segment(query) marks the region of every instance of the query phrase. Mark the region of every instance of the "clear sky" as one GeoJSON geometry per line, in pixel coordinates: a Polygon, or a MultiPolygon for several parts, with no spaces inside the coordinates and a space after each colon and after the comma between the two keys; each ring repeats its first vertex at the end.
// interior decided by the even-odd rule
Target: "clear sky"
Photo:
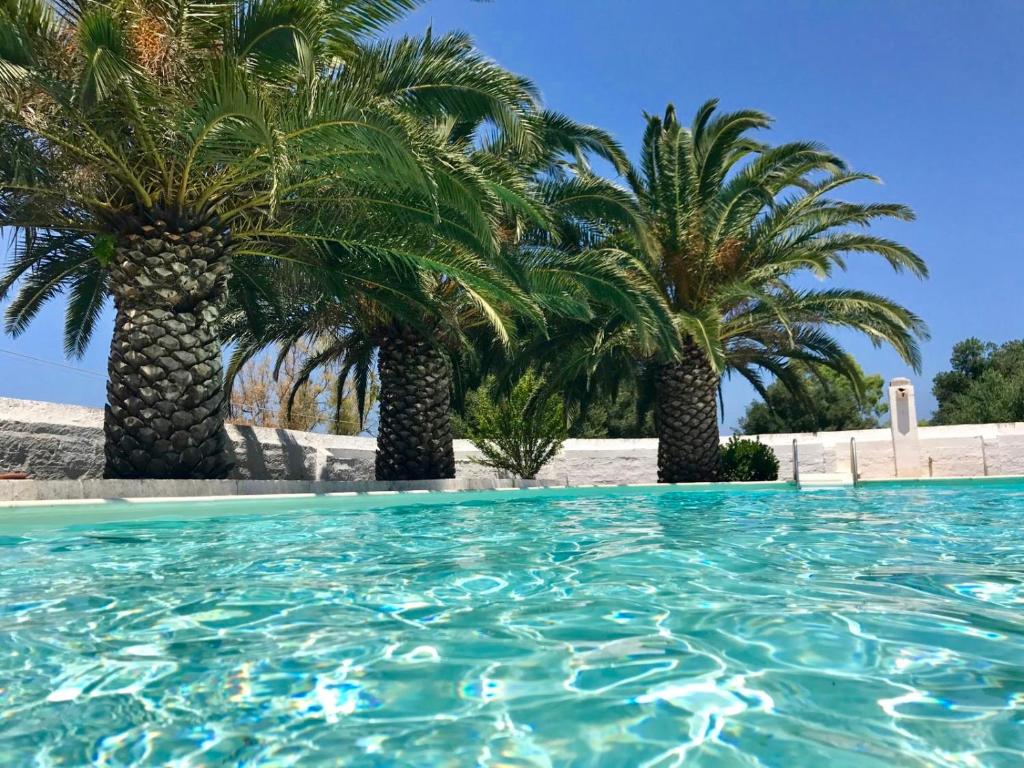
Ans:
{"type": "MultiPolygon", "coordinates": [[[[1024,130],[1024,45],[1024,3],[1017,0],[843,0],[720,0],[714,3],[673,0],[432,0],[399,26],[399,31],[421,33],[431,22],[436,30],[466,29],[489,56],[536,81],[548,106],[610,130],[635,158],[643,126],[642,111],[659,112],[671,100],[686,117],[705,99],[718,96],[726,109],[755,107],[774,115],[778,123],[765,137],[777,141],[805,138],[824,142],[857,169],[882,176],[885,186],[861,186],[859,198],[903,202],[916,209],[918,221],[876,228],[910,245],[926,258],[933,276],[926,282],[893,274],[875,259],[852,259],[850,272],[837,281],[882,292],[910,306],[930,323],[933,338],[924,345],[924,369],[911,374],[895,354],[850,336],[849,346],[866,370],[885,376],[910,375],[917,384],[921,417],[932,410],[931,377],[946,366],[952,344],[970,334],[998,342],[1024,336],[1021,320],[1024,300],[1024,130]]],[[[103,373],[110,332],[109,319],[84,359],[70,362],[93,376],[0,353],[0,395],[97,405],[104,401],[103,373]]],[[[0,350],[61,362],[62,307],[54,306],[21,338],[0,337],[0,350]]],[[[753,394],[745,382],[726,382],[724,428],[732,427],[753,394]]]]}

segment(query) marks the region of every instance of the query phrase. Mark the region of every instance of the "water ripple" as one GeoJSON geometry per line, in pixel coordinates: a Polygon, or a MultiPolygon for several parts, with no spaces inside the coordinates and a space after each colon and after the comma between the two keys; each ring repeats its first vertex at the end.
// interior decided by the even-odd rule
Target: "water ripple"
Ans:
{"type": "Polygon", "coordinates": [[[91,525],[0,538],[0,764],[15,766],[95,765],[603,766],[769,766],[777,767],[1006,766],[1024,765],[1024,491],[1019,486],[979,486],[958,489],[849,491],[833,493],[649,493],[483,501],[452,498],[449,507],[401,507],[344,512],[344,502],[304,501],[290,514],[91,525]]]}

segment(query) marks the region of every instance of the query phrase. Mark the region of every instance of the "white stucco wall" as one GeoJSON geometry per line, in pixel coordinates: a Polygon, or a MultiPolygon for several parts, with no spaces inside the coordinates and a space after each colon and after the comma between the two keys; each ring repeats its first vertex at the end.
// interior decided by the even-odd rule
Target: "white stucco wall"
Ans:
{"type": "MultiPolygon", "coordinates": [[[[40,479],[89,479],[103,476],[102,410],[76,406],[0,398],[0,471],[26,471],[40,479]]],[[[237,466],[233,477],[244,479],[321,480],[372,480],[375,440],[365,437],[348,437],[272,429],[231,426],[228,431],[235,447],[237,466]]],[[[921,475],[939,477],[1024,474],[1024,423],[919,427],[921,475]]],[[[838,432],[766,435],[757,438],[774,448],[780,462],[780,479],[792,478],[792,440],[797,439],[801,474],[850,471],[850,438],[856,439],[859,474],[863,479],[886,479],[895,477],[892,435],[888,428],[838,432]]],[[[561,454],[541,473],[541,477],[576,484],[654,483],[657,478],[657,439],[629,440],[568,440],[561,454]]],[[[495,472],[472,462],[475,452],[468,441],[456,440],[457,477],[469,479],[495,477],[495,472]]]]}
{"type": "MultiPolygon", "coordinates": [[[[922,427],[917,428],[920,449],[921,477],[951,477],[1024,474],[1024,422],[1013,423],[922,427]]],[[[882,429],[752,436],[772,446],[780,460],[780,477],[792,477],[792,440],[797,439],[801,472],[849,472],[851,461],[850,440],[855,440],[859,476],[864,479],[895,479],[895,459],[891,431],[887,428],[882,429]]]]}
{"type": "MultiPolygon", "coordinates": [[[[919,427],[922,477],[950,477],[1024,474],[1024,423],[919,427]]],[[[851,472],[850,439],[855,439],[859,477],[863,479],[891,479],[896,478],[892,437],[889,428],[884,429],[749,436],[771,446],[779,459],[781,479],[793,478],[793,439],[797,440],[801,474],[851,472]]],[[[568,440],[561,454],[541,472],[541,477],[562,479],[567,476],[571,483],[632,483],[655,482],[657,478],[657,439],[634,440],[568,440]]],[[[455,441],[457,467],[459,476],[479,477],[490,471],[471,462],[475,452],[469,441],[455,441]]],[[[723,444],[729,438],[721,436],[723,444]]]]}

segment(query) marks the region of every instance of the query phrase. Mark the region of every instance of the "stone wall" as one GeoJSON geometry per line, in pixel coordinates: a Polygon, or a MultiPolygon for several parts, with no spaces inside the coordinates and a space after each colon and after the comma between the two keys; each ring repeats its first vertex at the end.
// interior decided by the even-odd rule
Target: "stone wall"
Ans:
{"type": "Polygon", "coordinates": [[[0,471],[27,471],[37,479],[88,479],[101,477],[104,463],[102,436],[102,411],[83,407],[31,401],[0,398],[0,471]]]}
{"type": "MultiPolygon", "coordinates": [[[[0,398],[0,471],[27,471],[36,479],[101,479],[103,472],[103,412],[99,409],[23,400],[0,398]]],[[[255,427],[228,425],[228,434],[234,447],[236,464],[232,479],[265,479],[307,481],[357,481],[374,479],[375,439],[363,437],[338,436],[255,427]]]]}
{"type": "MultiPolygon", "coordinates": [[[[89,479],[103,476],[102,410],[74,406],[0,398],[0,471],[26,471],[39,479],[89,479]]],[[[360,481],[373,479],[375,442],[372,438],[337,436],[272,429],[230,426],[229,431],[236,453],[235,479],[266,479],[308,481],[360,481]]],[[[920,427],[921,477],[944,477],[1024,474],[1024,423],[920,427]]],[[[895,477],[893,443],[889,428],[840,432],[767,435],[758,438],[774,448],[780,461],[780,479],[793,477],[792,442],[798,440],[800,473],[850,472],[850,439],[855,439],[859,474],[862,479],[883,479],[895,477]]],[[[575,484],[619,484],[656,482],[657,439],[629,440],[568,440],[562,453],[540,474],[542,478],[575,484]]],[[[473,462],[475,451],[468,441],[455,441],[458,478],[493,478],[496,472],[473,462]]]]}

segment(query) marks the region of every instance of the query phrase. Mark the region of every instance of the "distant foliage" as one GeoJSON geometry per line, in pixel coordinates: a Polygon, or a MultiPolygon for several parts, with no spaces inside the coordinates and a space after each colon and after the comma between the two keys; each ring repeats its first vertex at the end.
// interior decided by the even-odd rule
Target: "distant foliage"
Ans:
{"type": "Polygon", "coordinates": [[[778,479],[779,462],[772,448],[758,441],[742,439],[734,435],[726,445],[721,448],[721,468],[720,479],[724,481],[768,481],[778,479]]]}
{"type": "Polygon", "coordinates": [[[559,398],[543,393],[543,380],[531,371],[520,378],[506,398],[495,395],[496,384],[493,378],[487,380],[481,388],[467,395],[466,415],[463,426],[466,435],[483,455],[477,462],[524,479],[534,479],[538,473],[560,450],[567,436],[564,408],[559,398]]]}
{"type": "Polygon", "coordinates": [[[880,419],[889,411],[884,396],[884,381],[880,375],[864,376],[857,366],[857,373],[862,376],[863,397],[859,396],[849,379],[825,367],[816,374],[805,366],[793,365],[792,370],[803,396],[798,396],[778,380],[767,388],[765,401],[750,404],[738,425],[741,432],[746,435],[867,429],[880,426],[880,419]]]}
{"type": "MultiPolygon", "coordinates": [[[[229,423],[303,431],[325,431],[332,434],[345,435],[359,434],[363,427],[358,414],[356,394],[350,380],[339,382],[336,367],[326,367],[301,383],[299,376],[304,360],[312,351],[305,343],[299,342],[282,358],[275,377],[272,357],[267,355],[249,361],[234,378],[230,398],[229,423]],[[295,390],[290,412],[287,406],[289,396],[295,390]]],[[[378,385],[374,377],[370,384],[368,399],[371,404],[377,397],[378,385]]]]}
{"type": "Polygon", "coordinates": [[[933,391],[939,406],[929,422],[934,425],[1024,421],[1024,339],[1009,341],[999,346],[971,337],[955,345],[950,359],[952,370],[937,374],[933,381],[933,391]]]}
{"type": "Polygon", "coordinates": [[[648,408],[644,409],[638,408],[638,393],[636,387],[630,381],[622,385],[616,395],[606,394],[587,403],[580,411],[577,417],[571,420],[570,435],[575,438],[619,439],[652,438],[657,436],[652,409],[648,408]]]}

